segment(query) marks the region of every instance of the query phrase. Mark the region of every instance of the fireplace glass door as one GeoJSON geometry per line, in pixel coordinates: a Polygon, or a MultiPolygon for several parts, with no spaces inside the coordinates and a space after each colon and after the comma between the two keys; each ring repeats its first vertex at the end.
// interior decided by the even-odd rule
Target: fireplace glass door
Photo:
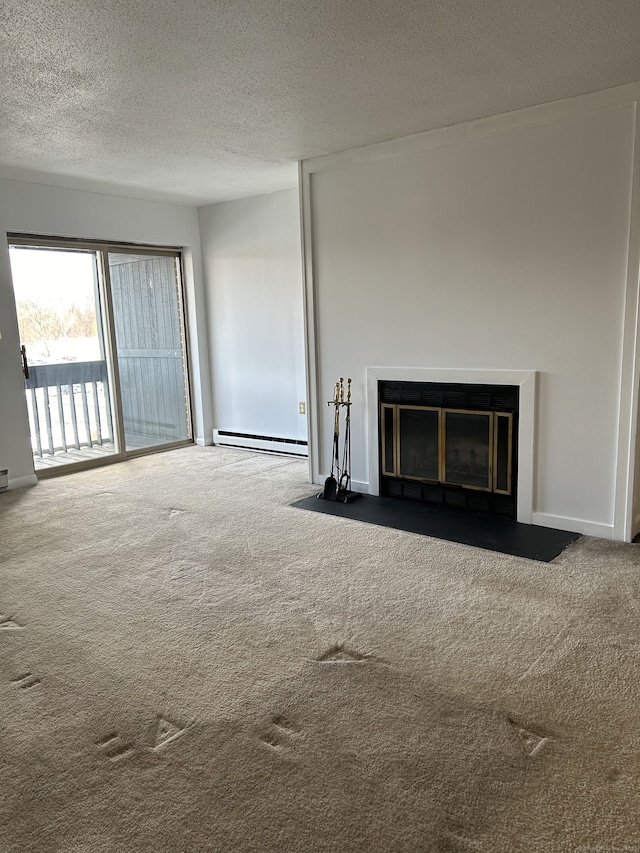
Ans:
{"type": "Polygon", "coordinates": [[[381,425],[382,439],[381,456],[383,476],[440,484],[511,495],[513,413],[391,404],[381,404],[381,425]]]}
{"type": "Polygon", "coordinates": [[[444,466],[442,482],[457,485],[486,490],[491,490],[492,486],[493,413],[465,411],[453,411],[444,409],[442,413],[443,423],[444,457],[444,466]]]}
{"type": "Polygon", "coordinates": [[[399,432],[397,469],[401,476],[430,480],[437,480],[439,475],[440,444],[439,439],[439,409],[433,409],[413,407],[398,407],[399,432]]]}

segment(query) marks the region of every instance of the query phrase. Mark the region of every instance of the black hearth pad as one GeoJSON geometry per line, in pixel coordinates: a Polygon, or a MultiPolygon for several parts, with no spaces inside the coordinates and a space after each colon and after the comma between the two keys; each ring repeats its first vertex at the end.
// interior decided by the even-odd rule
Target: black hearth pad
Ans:
{"type": "Polygon", "coordinates": [[[579,538],[580,534],[521,523],[485,514],[417,503],[391,498],[363,495],[361,499],[347,504],[318,498],[314,496],[293,503],[295,507],[393,528],[520,557],[546,562],[551,562],[570,544],[579,538]]]}

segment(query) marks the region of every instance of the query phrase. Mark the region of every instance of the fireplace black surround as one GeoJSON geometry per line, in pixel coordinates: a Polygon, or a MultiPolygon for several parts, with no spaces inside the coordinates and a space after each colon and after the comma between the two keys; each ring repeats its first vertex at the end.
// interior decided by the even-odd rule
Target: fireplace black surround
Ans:
{"type": "Polygon", "coordinates": [[[489,513],[509,518],[516,518],[517,472],[517,449],[519,390],[518,386],[457,383],[378,381],[379,415],[380,495],[489,513]]]}

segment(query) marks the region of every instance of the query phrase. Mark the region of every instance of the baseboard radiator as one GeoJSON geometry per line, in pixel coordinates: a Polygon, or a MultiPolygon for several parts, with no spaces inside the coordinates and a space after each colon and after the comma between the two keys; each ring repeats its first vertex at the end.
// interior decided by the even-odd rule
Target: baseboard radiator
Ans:
{"type": "Polygon", "coordinates": [[[279,437],[243,433],[213,429],[213,444],[217,446],[229,447],[287,456],[292,456],[304,458],[308,458],[308,442],[304,440],[290,439],[279,437]]]}

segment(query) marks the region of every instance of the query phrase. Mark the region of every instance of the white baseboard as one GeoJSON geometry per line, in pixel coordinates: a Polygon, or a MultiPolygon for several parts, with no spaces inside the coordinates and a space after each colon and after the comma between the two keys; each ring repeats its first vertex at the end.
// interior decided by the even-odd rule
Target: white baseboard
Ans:
{"type": "Polygon", "coordinates": [[[551,528],[563,530],[610,540],[614,540],[614,526],[610,525],[579,519],[538,512],[532,513],[532,524],[551,528]]]}
{"type": "Polygon", "coordinates": [[[10,478],[8,484],[10,489],[29,487],[37,485],[38,481],[37,476],[34,474],[25,476],[11,479],[10,478]]]}
{"type": "Polygon", "coordinates": [[[217,446],[230,447],[289,456],[308,458],[308,447],[306,442],[269,436],[250,435],[223,430],[213,429],[213,443],[217,446]]]}
{"type": "MultiPolygon", "coordinates": [[[[584,520],[537,512],[533,512],[530,524],[592,536],[609,540],[615,540],[614,526],[584,520]]],[[[369,495],[369,484],[364,482],[352,481],[351,486],[352,490],[361,492],[369,495]]],[[[314,485],[322,486],[328,474],[314,485]]],[[[640,516],[636,521],[636,529],[640,531],[640,516]]]]}
{"type": "MultiPolygon", "coordinates": [[[[533,512],[530,524],[556,529],[563,530],[610,540],[615,539],[613,526],[600,523],[545,513],[533,512]]],[[[351,486],[352,490],[361,492],[369,495],[369,484],[364,482],[352,481],[351,486]]],[[[315,485],[322,486],[326,477],[322,477],[315,485]]],[[[640,517],[637,526],[640,531],[640,517]]]]}

